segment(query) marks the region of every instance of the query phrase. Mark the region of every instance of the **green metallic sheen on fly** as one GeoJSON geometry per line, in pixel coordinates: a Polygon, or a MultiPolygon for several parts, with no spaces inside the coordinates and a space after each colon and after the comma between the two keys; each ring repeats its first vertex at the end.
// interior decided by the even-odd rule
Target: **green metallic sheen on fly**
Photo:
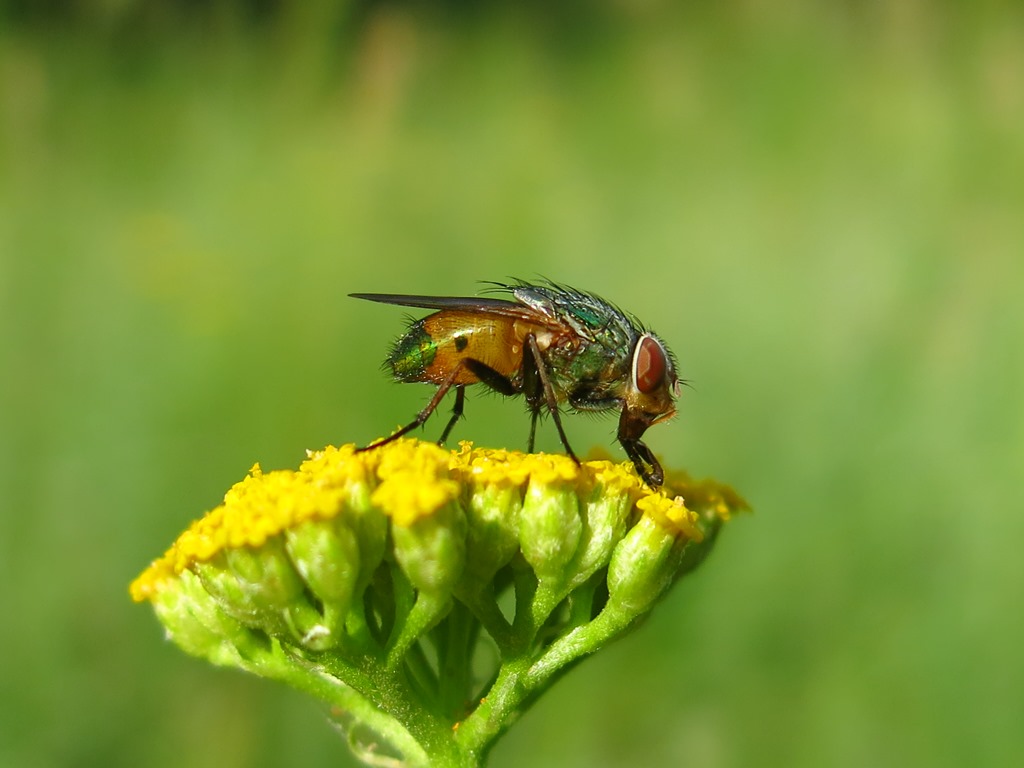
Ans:
{"type": "Polygon", "coordinates": [[[437,310],[413,323],[395,343],[385,363],[399,382],[429,382],[438,386],[430,402],[409,425],[361,450],[376,448],[424,424],[451,387],[457,390],[453,413],[439,440],[443,443],[464,411],[465,387],[479,382],[506,396],[524,395],[532,417],[527,450],[533,450],[537,419],[544,410],[550,413],[567,454],[578,462],[562,427],[559,406],[564,405],[575,411],[619,410],[618,440],[645,482],[655,488],[663,483],[663,470],[641,437],[648,427],[673,416],[680,386],[674,359],[663,342],[634,318],[598,296],[555,283],[536,284],[520,281],[510,284],[493,283],[487,293],[510,294],[512,300],[489,297],[443,297],[389,294],[354,294],[350,296],[383,303],[437,310]]]}
{"type": "Polygon", "coordinates": [[[396,341],[384,365],[390,367],[396,378],[400,381],[418,381],[434,361],[437,349],[437,345],[423,326],[423,321],[421,320],[412,324],[406,333],[396,341]]]}

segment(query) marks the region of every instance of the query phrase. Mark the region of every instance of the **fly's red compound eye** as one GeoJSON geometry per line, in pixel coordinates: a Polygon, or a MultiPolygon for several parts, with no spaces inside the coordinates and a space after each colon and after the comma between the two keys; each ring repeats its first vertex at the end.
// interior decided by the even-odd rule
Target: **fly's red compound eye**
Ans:
{"type": "Polygon", "coordinates": [[[645,335],[640,338],[635,350],[633,364],[633,377],[636,387],[641,393],[649,394],[659,387],[664,381],[668,365],[665,351],[659,342],[650,335],[645,335]]]}

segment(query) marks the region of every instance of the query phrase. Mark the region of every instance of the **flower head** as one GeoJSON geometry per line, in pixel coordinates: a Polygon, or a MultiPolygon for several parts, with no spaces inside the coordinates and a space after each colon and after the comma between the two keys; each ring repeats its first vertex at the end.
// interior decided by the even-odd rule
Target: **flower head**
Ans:
{"type": "Polygon", "coordinates": [[[478,449],[465,442],[455,452],[407,438],[361,453],[351,445],[312,452],[298,469],[264,473],[257,465],[225,495],[224,502],[194,524],[129,587],[135,601],[151,600],[170,637],[189,653],[286,681],[337,704],[412,765],[443,752],[480,755],[560,669],[631,627],[681,574],[703,559],[723,521],[746,504],[727,487],[670,474],[662,490],[652,491],[638,480],[632,465],[594,459],[578,465],[565,456],[478,449]],[[484,681],[476,673],[472,656],[481,633],[488,635],[499,656],[493,674],[484,681]],[[514,594],[514,613],[498,602],[506,591],[514,594]]]}

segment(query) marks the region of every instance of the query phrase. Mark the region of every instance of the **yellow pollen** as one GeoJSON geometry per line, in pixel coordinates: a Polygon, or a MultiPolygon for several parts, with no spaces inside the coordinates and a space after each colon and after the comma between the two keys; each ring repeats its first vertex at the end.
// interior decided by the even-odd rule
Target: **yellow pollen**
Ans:
{"type": "Polygon", "coordinates": [[[669,498],[661,494],[650,494],[638,500],[636,505],[638,509],[663,528],[677,536],[683,536],[694,541],[699,541],[703,540],[703,534],[698,526],[699,518],[696,513],[686,508],[681,497],[669,498]]]}

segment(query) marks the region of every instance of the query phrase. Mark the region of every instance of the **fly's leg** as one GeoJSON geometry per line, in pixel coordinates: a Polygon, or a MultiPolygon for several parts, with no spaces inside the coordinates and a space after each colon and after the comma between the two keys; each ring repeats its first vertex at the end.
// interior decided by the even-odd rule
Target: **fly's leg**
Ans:
{"type": "Polygon", "coordinates": [[[465,385],[455,385],[456,395],[451,417],[444,429],[438,441],[438,445],[444,445],[452,429],[458,420],[463,416],[465,396],[465,385]]]}
{"type": "Polygon", "coordinates": [[[486,364],[473,358],[465,358],[462,363],[480,382],[502,395],[509,396],[517,395],[520,391],[510,379],[486,364]]]}
{"type": "Polygon", "coordinates": [[[646,444],[638,440],[624,439],[620,437],[620,443],[641,477],[648,486],[653,489],[659,488],[664,483],[664,473],[660,463],[646,444]]]}
{"type": "MultiPolygon", "coordinates": [[[[569,457],[579,466],[580,461],[571,448],[561,423],[556,397],[545,367],[538,344],[534,335],[530,333],[526,338],[527,347],[533,359],[533,363],[545,403],[552,417],[564,448],[569,457]]],[[[530,449],[532,453],[533,434],[540,405],[539,398],[535,408],[531,403],[532,416],[530,449]]]]}
{"type": "MultiPolygon", "coordinates": [[[[446,379],[442,382],[426,407],[419,412],[414,420],[391,435],[376,441],[367,446],[357,449],[357,453],[380,447],[396,440],[411,431],[423,425],[437,408],[441,400],[453,385],[459,370],[457,365],[446,379]]],[[[464,385],[456,385],[457,393],[455,407],[455,413],[443,432],[441,443],[445,439],[456,421],[462,414],[462,408],[464,401],[464,385]]]]}
{"type": "Polygon", "coordinates": [[[540,411],[539,412],[539,407],[531,407],[531,414],[530,429],[528,441],[528,453],[533,453],[535,441],[536,427],[540,411]]]}
{"type": "Polygon", "coordinates": [[[530,352],[524,350],[522,369],[523,390],[531,416],[530,429],[527,449],[529,454],[534,451],[536,428],[543,401],[542,385],[535,356],[530,352]]]}

